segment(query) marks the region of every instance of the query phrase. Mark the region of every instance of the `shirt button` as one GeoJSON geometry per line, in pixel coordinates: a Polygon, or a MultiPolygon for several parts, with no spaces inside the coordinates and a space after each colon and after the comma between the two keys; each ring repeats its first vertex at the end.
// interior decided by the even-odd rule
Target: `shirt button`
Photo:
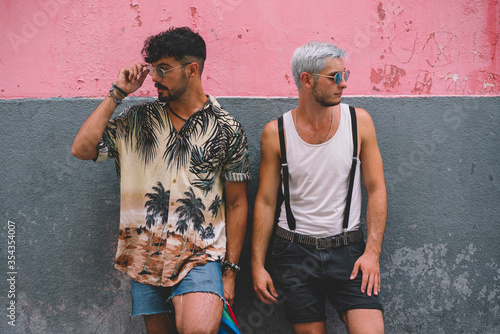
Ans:
{"type": "Polygon", "coordinates": [[[176,179],[175,179],[171,182],[176,183],[176,179]]]}
{"type": "Polygon", "coordinates": [[[173,205],[176,203],[172,202],[170,204],[171,206],[175,206],[173,205]]]}

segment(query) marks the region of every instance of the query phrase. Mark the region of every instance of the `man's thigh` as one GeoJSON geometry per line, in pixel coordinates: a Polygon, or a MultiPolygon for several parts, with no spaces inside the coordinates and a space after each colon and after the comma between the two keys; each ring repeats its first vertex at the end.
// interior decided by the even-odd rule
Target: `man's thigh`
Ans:
{"type": "Polygon", "coordinates": [[[175,321],[179,332],[194,332],[217,333],[219,328],[222,315],[223,305],[223,300],[218,296],[212,293],[206,292],[195,292],[176,296],[172,298],[173,305],[175,310],[175,321]]]}
{"type": "Polygon", "coordinates": [[[180,284],[174,287],[171,300],[173,304],[175,312],[175,321],[179,332],[196,332],[217,333],[222,315],[224,296],[220,262],[210,262],[205,265],[193,268],[180,284]]]}
{"type": "Polygon", "coordinates": [[[381,310],[373,309],[354,309],[346,312],[343,319],[346,324],[350,334],[384,334],[384,326],[383,315],[381,310]]]}

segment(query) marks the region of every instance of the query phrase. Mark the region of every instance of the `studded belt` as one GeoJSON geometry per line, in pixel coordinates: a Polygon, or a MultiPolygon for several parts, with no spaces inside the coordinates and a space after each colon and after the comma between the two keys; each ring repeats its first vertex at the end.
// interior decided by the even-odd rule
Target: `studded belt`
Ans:
{"type": "Polygon", "coordinates": [[[363,238],[362,232],[360,229],[353,231],[347,232],[330,237],[318,238],[290,231],[277,226],[276,234],[282,238],[292,242],[296,242],[302,244],[315,247],[316,249],[321,250],[329,248],[337,248],[357,241],[363,238]]]}

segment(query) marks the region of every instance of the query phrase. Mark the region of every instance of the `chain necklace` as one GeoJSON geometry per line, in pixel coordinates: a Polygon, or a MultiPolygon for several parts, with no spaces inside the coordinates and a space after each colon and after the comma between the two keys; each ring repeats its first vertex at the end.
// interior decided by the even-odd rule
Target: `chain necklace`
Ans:
{"type": "MultiPolygon", "coordinates": [[[[331,108],[332,112],[331,117],[331,122],[330,126],[329,131],[325,139],[322,143],[326,142],[330,136],[332,128],[333,128],[333,107],[331,108]]],[[[297,120],[298,120],[298,110],[296,107],[295,112],[295,127],[297,132],[300,138],[300,134],[299,132],[297,120]]]]}

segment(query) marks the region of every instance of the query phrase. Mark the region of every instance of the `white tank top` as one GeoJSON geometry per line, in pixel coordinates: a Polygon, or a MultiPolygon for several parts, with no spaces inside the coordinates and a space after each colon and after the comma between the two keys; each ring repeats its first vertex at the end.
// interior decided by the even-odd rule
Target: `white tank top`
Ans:
{"type": "MultiPolygon", "coordinates": [[[[307,143],[300,138],[294,125],[291,110],[284,114],[284,125],[286,140],[286,152],[289,170],[290,206],[296,220],[296,232],[316,237],[324,237],[331,236],[341,233],[348,189],[349,175],[352,162],[353,149],[351,119],[348,104],[340,104],[341,115],[338,129],[332,138],[324,143],[316,145],[307,143]]],[[[359,229],[361,206],[360,160],[358,160],[354,183],[348,229],[349,231],[359,229]]],[[[280,227],[289,230],[286,218],[285,206],[283,201],[279,222],[280,227]]]]}

